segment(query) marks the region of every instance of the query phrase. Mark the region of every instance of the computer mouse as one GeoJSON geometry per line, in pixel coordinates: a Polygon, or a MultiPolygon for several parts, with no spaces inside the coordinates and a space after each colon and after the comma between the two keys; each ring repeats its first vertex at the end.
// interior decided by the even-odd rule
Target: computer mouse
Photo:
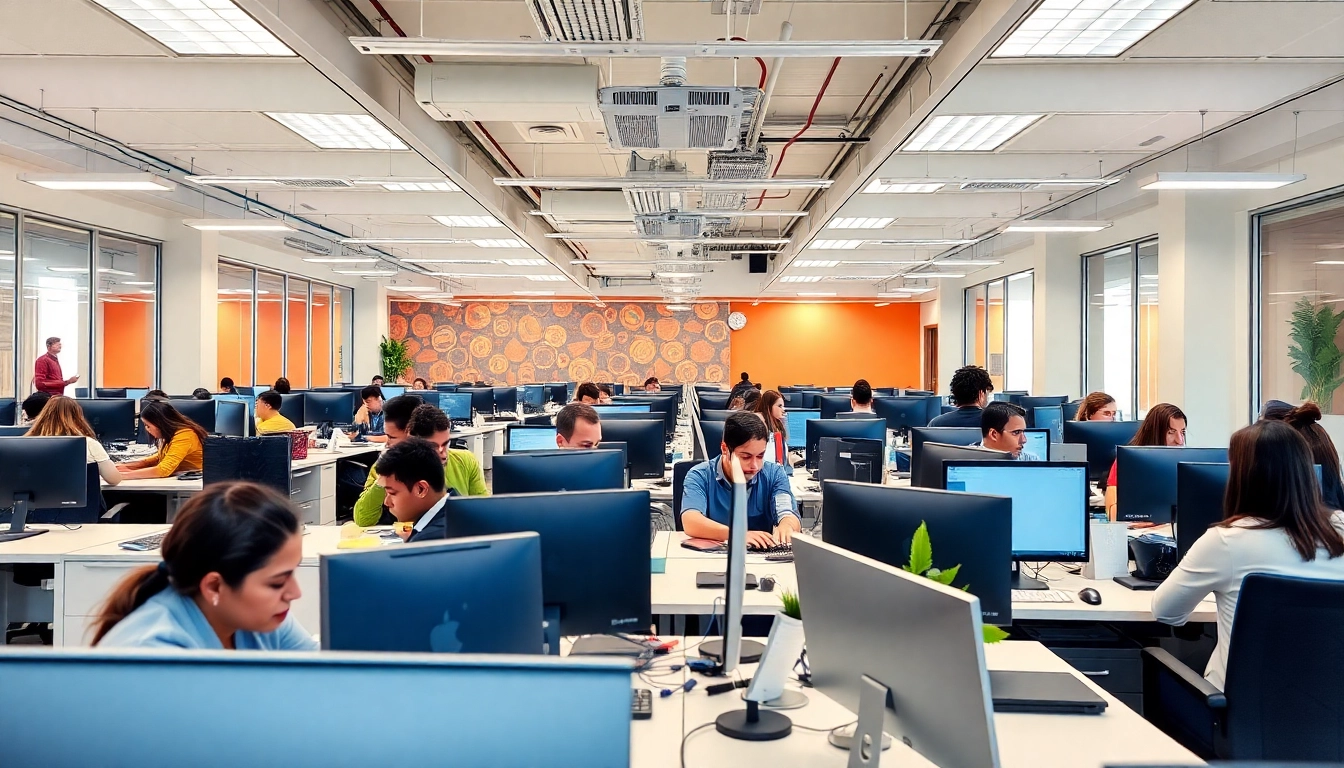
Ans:
{"type": "Polygon", "coordinates": [[[1085,588],[1078,591],[1077,596],[1083,603],[1096,606],[1102,604],[1102,598],[1098,591],[1092,588],[1085,588]]]}

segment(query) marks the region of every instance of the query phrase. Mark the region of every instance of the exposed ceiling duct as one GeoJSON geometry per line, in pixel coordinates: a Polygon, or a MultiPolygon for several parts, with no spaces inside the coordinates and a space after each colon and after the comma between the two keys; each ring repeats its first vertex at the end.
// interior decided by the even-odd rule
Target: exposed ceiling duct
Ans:
{"type": "Polygon", "coordinates": [[[642,4],[639,0],[526,0],[526,4],[539,30],[547,41],[584,42],[611,42],[644,40],[642,4]]]}
{"type": "Polygon", "coordinates": [[[717,86],[686,86],[686,59],[682,57],[663,58],[661,82],[656,86],[619,86],[599,89],[598,98],[610,146],[617,149],[733,149],[739,145],[742,135],[752,121],[755,107],[762,95],[758,88],[717,86]]]}

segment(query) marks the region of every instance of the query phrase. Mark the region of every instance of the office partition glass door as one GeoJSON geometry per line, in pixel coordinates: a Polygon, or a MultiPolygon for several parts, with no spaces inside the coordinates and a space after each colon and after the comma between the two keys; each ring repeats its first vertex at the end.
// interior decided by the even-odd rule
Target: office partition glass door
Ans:
{"type": "Polygon", "coordinates": [[[256,387],[269,388],[279,378],[285,375],[285,308],[286,288],[284,275],[258,271],[256,275],[256,318],[254,322],[256,381],[256,387]]]}
{"type": "Polygon", "coordinates": [[[314,282],[311,286],[311,297],[309,308],[311,332],[309,336],[311,340],[309,352],[311,375],[310,386],[315,387],[331,386],[333,373],[332,359],[334,340],[332,321],[332,286],[314,282]]]}
{"type": "Polygon", "coordinates": [[[65,394],[74,396],[78,390],[92,388],[91,358],[90,268],[93,236],[91,232],[26,217],[22,231],[22,260],[19,271],[21,336],[19,351],[21,371],[26,371],[27,392],[33,391],[34,365],[38,357],[47,353],[46,339],[59,338],[62,347],[58,357],[64,379],[79,378],[65,389],[65,394]]]}
{"type": "Polygon", "coordinates": [[[158,336],[157,286],[159,249],[157,245],[101,233],[96,234],[97,250],[95,340],[94,348],[97,386],[117,388],[153,388],[157,366],[155,341],[158,336]]]}
{"type": "Polygon", "coordinates": [[[286,280],[286,311],[287,337],[285,375],[295,389],[303,389],[309,386],[309,295],[309,282],[289,276],[286,280]]]}
{"type": "Polygon", "coordinates": [[[231,378],[236,385],[253,386],[254,314],[254,270],[220,262],[218,268],[217,361],[217,373],[220,378],[231,378]]]}
{"type": "Polygon", "coordinates": [[[987,368],[996,390],[1017,390],[1030,391],[1034,366],[1034,272],[1025,271],[966,288],[964,293],[965,311],[965,344],[964,364],[987,368]]]}
{"type": "MultiPolygon", "coordinates": [[[[17,216],[0,211],[0,370],[16,371],[15,344],[17,293],[16,278],[17,260],[17,216]]],[[[15,381],[12,377],[0,377],[0,397],[15,397],[15,381]]]]}
{"type": "Polygon", "coordinates": [[[333,294],[333,305],[332,322],[335,329],[333,336],[335,346],[334,353],[337,381],[349,383],[353,381],[353,290],[345,287],[335,287],[333,294]]]}
{"type": "Polygon", "coordinates": [[[1113,397],[1124,420],[1142,418],[1157,400],[1158,310],[1158,244],[1156,238],[1122,245],[1084,256],[1084,285],[1085,295],[1083,368],[1085,392],[1103,391],[1113,397]]]}

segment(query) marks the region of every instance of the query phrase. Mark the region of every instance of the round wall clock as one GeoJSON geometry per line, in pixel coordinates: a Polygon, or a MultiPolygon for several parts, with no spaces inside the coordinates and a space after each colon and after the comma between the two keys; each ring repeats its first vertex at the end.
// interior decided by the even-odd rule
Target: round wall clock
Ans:
{"type": "Polygon", "coordinates": [[[747,323],[747,318],[742,312],[733,312],[728,315],[727,322],[729,328],[734,331],[738,331],[744,328],[747,323]]]}

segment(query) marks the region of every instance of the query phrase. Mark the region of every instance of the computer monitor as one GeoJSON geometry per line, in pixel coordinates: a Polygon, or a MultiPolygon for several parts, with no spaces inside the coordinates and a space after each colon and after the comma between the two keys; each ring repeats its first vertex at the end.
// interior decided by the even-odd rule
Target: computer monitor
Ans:
{"type": "Polygon", "coordinates": [[[18,404],[16,398],[0,398],[0,426],[14,426],[17,422],[17,418],[18,404]]]}
{"type": "Polygon", "coordinates": [[[1063,417],[1065,421],[1071,421],[1076,419],[1078,411],[1084,401],[1081,399],[1066,402],[1063,406],[1063,417]]]}
{"type": "Polygon", "coordinates": [[[1032,417],[1032,424],[1034,428],[1045,429],[1050,433],[1050,443],[1063,443],[1062,433],[1064,417],[1063,412],[1063,406],[1034,407],[1029,413],[1032,417]]]}
{"type": "Polygon", "coordinates": [[[1026,411],[1027,417],[1028,427],[1040,427],[1034,423],[1034,410],[1038,408],[1056,406],[1061,406],[1068,400],[1068,396],[1022,396],[1015,402],[1026,411]]]}
{"type": "Polygon", "coordinates": [[[951,587],[964,588],[979,598],[984,623],[1006,625],[1011,624],[1012,500],[1002,495],[966,493],[843,482],[823,482],[821,503],[826,515],[821,538],[828,543],[898,568],[909,564],[912,538],[921,523],[926,524],[934,555],[934,566],[944,571],[959,565],[958,575],[951,587]]]}
{"type": "Polygon", "coordinates": [[[614,442],[604,441],[597,444],[597,449],[602,450],[611,450],[620,452],[622,466],[626,468],[626,481],[622,487],[630,487],[628,469],[628,451],[626,443],[622,442],[614,442]]]}
{"type": "Polygon", "coordinates": [[[1023,451],[1041,461],[1049,461],[1050,432],[1045,429],[1027,429],[1025,433],[1027,441],[1023,451]]]}
{"type": "Polygon", "coordinates": [[[62,652],[13,646],[0,656],[0,709],[26,714],[0,723],[6,765],[23,766],[401,765],[457,764],[471,767],[497,764],[574,766],[627,765],[631,754],[631,664],[626,659],[549,659],[503,655],[278,653],[157,649],[133,651],[65,648],[62,652]],[[426,722],[452,723],[440,732],[379,736],[352,725],[350,714],[395,705],[396,712],[417,713],[426,722]],[[34,722],[81,722],[81,735],[55,738],[34,722]],[[537,707],[520,718],[519,702],[523,700],[564,704],[537,707]],[[227,727],[220,720],[222,711],[228,711],[227,727]],[[189,723],[220,725],[190,728],[189,723]]]}
{"type": "MultiPolygon", "coordinates": [[[[84,508],[87,503],[86,439],[78,436],[63,437],[0,437],[0,505],[13,507],[9,529],[0,532],[0,544],[38,535],[46,530],[25,530],[28,512],[34,509],[84,508]]],[[[8,743],[5,752],[11,754],[8,743]]]]}
{"type": "Polygon", "coordinates": [[[492,477],[493,494],[529,494],[626,488],[626,458],[617,451],[601,450],[557,449],[552,441],[551,449],[502,454],[494,457],[492,477]]]}
{"type": "Polygon", "coordinates": [[[307,423],[304,418],[306,409],[305,403],[306,393],[301,393],[281,394],[282,403],[279,410],[280,414],[291,421],[296,427],[302,427],[307,423]]]}
{"type": "Polygon", "coordinates": [[[236,385],[234,388],[236,395],[245,396],[251,398],[255,397],[256,394],[259,394],[256,387],[250,386],[236,385]]]}
{"type": "MultiPolygon", "coordinates": [[[[946,490],[1006,496],[1012,499],[1012,551],[1014,560],[1019,562],[1086,562],[1089,558],[1087,465],[1083,463],[1003,461],[951,461],[944,464],[946,490]]],[[[1014,574],[1013,589],[1047,589],[1044,583],[1024,577],[1019,568],[1014,574]]]]}
{"type": "Polygon", "coordinates": [[[126,441],[133,441],[136,437],[136,402],[129,399],[80,399],[75,400],[80,406],[86,419],[94,430],[96,438],[103,443],[126,441]]]}
{"type": "Polygon", "coordinates": [[[451,383],[444,383],[436,382],[434,385],[434,390],[442,393],[447,392],[449,393],[457,391],[458,385],[451,383]]]}
{"type": "Polygon", "coordinates": [[[1227,448],[1206,448],[1135,446],[1117,446],[1116,521],[1165,524],[1172,521],[1172,506],[1177,503],[1177,465],[1182,462],[1221,463],[1229,461],[1227,448]]]}
{"type": "MultiPolygon", "coordinates": [[[[601,415],[612,413],[639,413],[648,414],[652,412],[650,406],[643,404],[622,403],[614,404],[595,404],[591,406],[601,415]]],[[[661,419],[661,412],[659,416],[661,419]]]]}
{"type": "Polygon", "coordinates": [[[246,437],[249,433],[248,407],[244,402],[233,400],[221,400],[216,400],[215,427],[215,433],[222,435],[240,437],[246,437]]]}
{"type": "Polygon", "coordinates": [[[405,394],[409,389],[403,385],[380,385],[380,389],[385,400],[405,394]]]}
{"type": "Polygon", "coordinates": [[[852,419],[882,419],[882,417],[873,412],[840,412],[835,415],[835,418],[839,420],[852,419]]]}
{"type": "MultiPolygon", "coordinates": [[[[126,398],[138,401],[146,397],[151,389],[149,388],[126,388],[126,398]]],[[[217,399],[223,395],[216,394],[212,396],[217,399]]]]}
{"type": "MultiPolygon", "coordinates": [[[[875,766],[880,762],[883,732],[915,749],[931,764],[947,767],[995,768],[999,765],[990,684],[985,659],[980,602],[975,596],[809,537],[796,537],[793,545],[800,603],[807,619],[807,650],[812,686],[859,717],[852,744],[871,744],[866,761],[853,754],[850,764],[875,766]]],[[[939,540],[933,540],[936,558],[939,540]]]]}
{"type": "Polygon", "coordinates": [[[437,407],[441,407],[441,398],[443,393],[433,390],[411,390],[409,393],[420,398],[424,404],[431,405],[437,407]]]}
{"type": "Polygon", "coordinates": [[[827,388],[827,392],[835,394],[842,394],[847,396],[852,393],[852,387],[831,387],[827,388]]]}
{"type": "Polygon", "coordinates": [[[7,437],[18,437],[26,435],[30,429],[30,425],[20,425],[16,426],[8,425],[0,425],[0,436],[7,437]]]}
{"type": "Polygon", "coordinates": [[[546,388],[542,385],[525,385],[520,388],[522,393],[520,400],[526,411],[535,412],[541,411],[544,407],[546,402],[546,388]]]}
{"type": "Polygon", "coordinates": [[[500,413],[516,413],[518,410],[518,392],[516,387],[494,387],[493,390],[493,399],[495,412],[500,413]]]}
{"type": "Polygon", "coordinates": [[[892,387],[877,387],[872,389],[874,396],[894,397],[898,395],[897,389],[892,387]]]}
{"type": "Polygon", "coordinates": [[[821,406],[820,404],[823,393],[815,390],[806,390],[796,393],[798,396],[798,407],[809,410],[820,410],[821,406]]]}
{"type": "Polygon", "coordinates": [[[627,443],[627,458],[631,479],[661,479],[665,476],[666,458],[663,424],[655,419],[620,419],[602,418],[602,440],[627,443]]]}
{"type": "Polygon", "coordinates": [[[170,404],[187,419],[199,425],[208,433],[217,433],[216,426],[216,402],[212,400],[200,400],[190,399],[188,400],[173,400],[170,404]]]}
{"type": "Polygon", "coordinates": [[[665,395],[661,393],[641,393],[637,392],[620,398],[613,398],[613,404],[649,404],[651,412],[658,412],[664,417],[665,441],[670,440],[675,433],[679,408],[679,404],[676,395],[665,395]]]}
{"type": "Polygon", "coordinates": [[[1012,460],[1011,453],[994,451],[975,446],[952,445],[933,442],[926,442],[921,449],[921,459],[916,469],[912,470],[911,487],[941,489],[945,488],[944,463],[950,461],[989,461],[1012,460]]]}
{"type": "MultiPolygon", "coordinates": [[[[911,470],[912,478],[920,471],[923,445],[927,442],[933,442],[950,445],[971,445],[979,442],[982,436],[979,427],[922,427],[910,429],[911,470]]],[[[941,487],[941,470],[937,468],[931,476],[936,478],[934,484],[922,487],[941,487]]]]}
{"type": "MultiPolygon", "coordinates": [[[[614,490],[463,497],[450,497],[445,514],[447,538],[533,531],[541,536],[543,597],[549,653],[558,654],[560,635],[623,633],[647,633],[651,622],[649,524],[649,494],[646,490],[614,490]]],[[[627,754],[618,762],[625,765],[627,754]]]]}
{"type": "Polygon", "coordinates": [[[866,438],[885,442],[886,426],[885,421],[877,419],[840,420],[834,419],[810,419],[806,422],[805,431],[806,444],[805,451],[807,469],[818,469],[820,454],[818,443],[821,437],[866,438]]]}
{"type": "Polygon", "coordinates": [[[904,434],[911,428],[926,426],[929,420],[927,399],[914,397],[883,397],[874,399],[873,404],[874,412],[885,420],[888,429],[904,434]]]}
{"type": "Polygon", "coordinates": [[[473,394],[459,391],[451,393],[441,393],[439,406],[449,417],[453,422],[468,422],[472,420],[472,410],[473,394]]]}
{"type": "Polygon", "coordinates": [[[905,397],[937,397],[936,393],[932,391],[913,389],[901,389],[901,395],[905,397]]]}
{"type": "Polygon", "coordinates": [[[883,482],[885,441],[858,438],[821,437],[819,441],[820,454],[818,480],[840,480],[879,484],[883,482]]]}
{"type": "Polygon", "coordinates": [[[822,419],[831,419],[835,418],[837,413],[851,411],[850,396],[847,394],[840,395],[834,394],[822,394],[819,399],[819,406],[820,414],[822,419]]]}
{"type": "Polygon", "coordinates": [[[746,482],[738,457],[734,453],[729,458],[728,478],[732,488],[727,547],[726,570],[724,574],[724,614],[720,617],[723,636],[718,639],[706,639],[696,648],[700,656],[717,660],[720,664],[720,674],[731,678],[740,663],[751,663],[759,660],[764,647],[753,641],[744,641],[742,637],[742,615],[746,584],[746,536],[748,527],[747,492],[746,482]]]}
{"type": "Polygon", "coordinates": [[[553,451],[557,449],[557,428],[551,425],[537,426],[510,424],[506,430],[505,453],[511,453],[529,451],[553,451]]]}
{"type": "Polygon", "coordinates": [[[321,645],[323,650],[380,652],[536,654],[543,650],[541,540],[537,534],[523,532],[504,535],[421,542],[398,546],[320,555],[321,597],[321,645]]]}
{"type": "Polygon", "coordinates": [[[1183,558],[1197,540],[1211,527],[1224,518],[1224,499],[1230,474],[1230,463],[1209,463],[1179,462],[1176,466],[1176,502],[1173,519],[1173,531],[1179,558],[1183,558]]]}
{"type": "Polygon", "coordinates": [[[785,418],[788,435],[788,449],[803,449],[807,446],[806,433],[806,421],[820,418],[820,412],[816,410],[786,410],[785,418]]]}
{"type": "Polygon", "coordinates": [[[460,387],[457,393],[469,393],[471,400],[471,407],[477,413],[483,415],[493,415],[495,412],[495,400],[493,388],[470,388],[460,387]]]}
{"type": "Polygon", "coordinates": [[[1062,425],[1062,435],[1064,443],[1086,444],[1089,469],[1089,479],[1095,481],[1105,481],[1116,456],[1116,447],[1130,442],[1140,426],[1140,422],[1064,421],[1062,425]]]}
{"type": "Polygon", "coordinates": [[[564,383],[549,383],[544,385],[547,402],[563,406],[569,402],[568,393],[568,386],[564,383]]]}
{"type": "Polygon", "coordinates": [[[128,399],[127,388],[94,388],[94,394],[95,398],[102,399],[128,399]]]}
{"type": "Polygon", "coordinates": [[[700,410],[711,409],[722,410],[727,409],[730,401],[730,392],[702,392],[698,395],[700,410]]]}
{"type": "Polygon", "coordinates": [[[699,417],[701,421],[725,421],[734,411],[723,409],[701,409],[699,417]]]}
{"type": "Polygon", "coordinates": [[[701,435],[703,439],[705,452],[704,458],[714,458],[721,455],[724,431],[726,426],[726,421],[709,421],[703,420],[699,422],[701,435]]]}
{"type": "Polygon", "coordinates": [[[1029,394],[1025,391],[1013,391],[1005,390],[1003,391],[994,393],[993,400],[1000,401],[1011,402],[1015,404],[1019,403],[1020,399],[1029,394]]]}

